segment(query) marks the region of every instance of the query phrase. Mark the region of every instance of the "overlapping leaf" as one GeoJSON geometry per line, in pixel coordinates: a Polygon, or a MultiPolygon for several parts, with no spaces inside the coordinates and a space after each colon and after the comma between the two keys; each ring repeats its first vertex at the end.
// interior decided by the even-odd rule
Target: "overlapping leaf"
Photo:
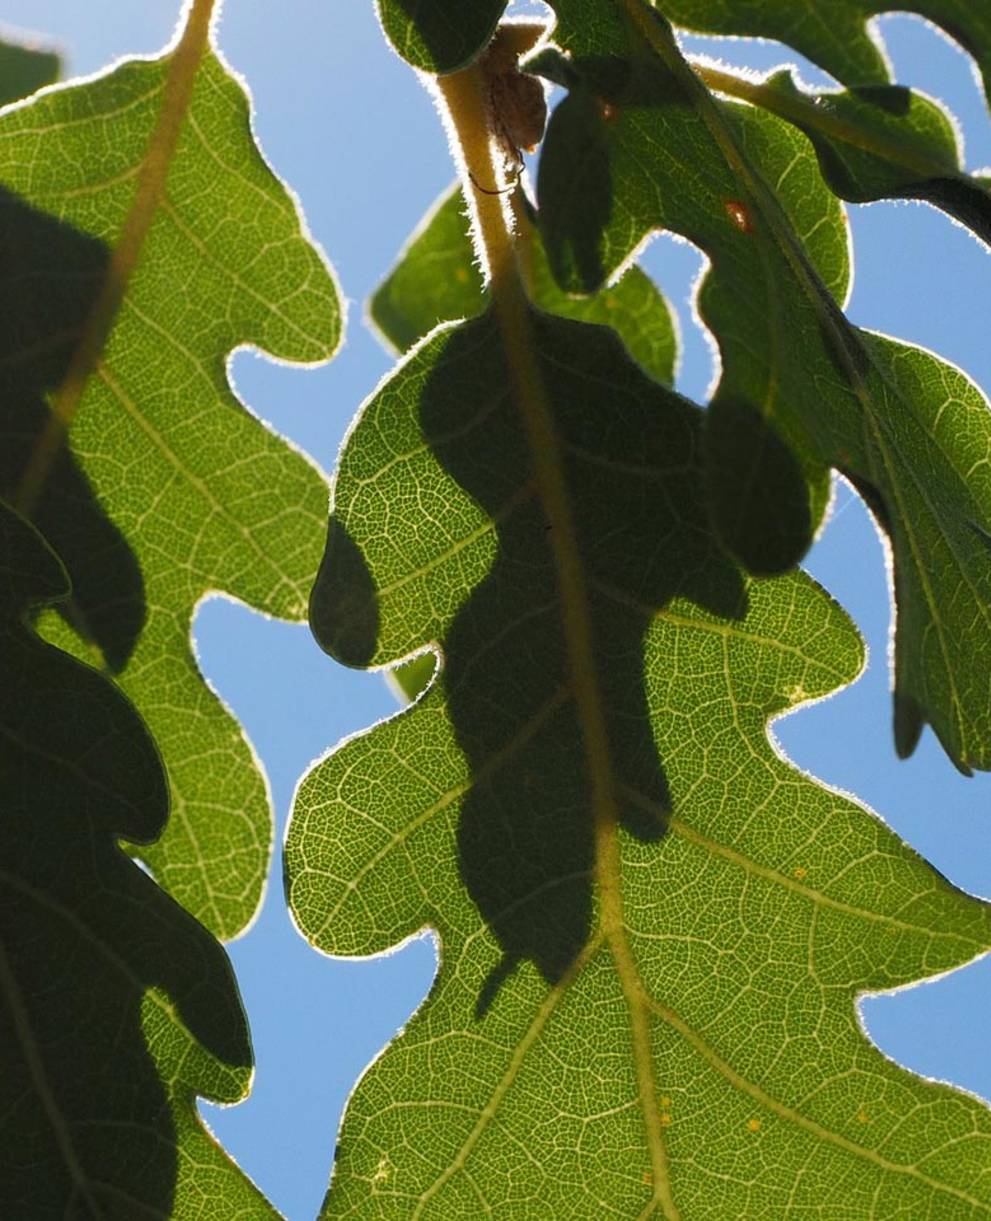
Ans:
{"type": "Polygon", "coordinates": [[[950,115],[934,100],[897,85],[865,87],[847,92],[806,93],[797,86],[789,70],[778,71],[759,83],[702,65],[699,73],[710,86],[759,105],[796,124],[810,138],[829,187],[843,198],[858,203],[888,198],[917,198],[938,206],[972,229],[987,244],[991,244],[991,189],[988,178],[963,173],[958,136],[950,115]]]}
{"type": "Polygon", "coordinates": [[[467,64],[484,48],[507,4],[507,0],[377,0],[379,16],[386,36],[397,51],[413,66],[434,73],[451,72],[467,64]]]}
{"type": "MultiPolygon", "coordinates": [[[[369,304],[371,319],[388,342],[398,351],[406,351],[439,323],[477,316],[487,307],[489,295],[475,260],[464,197],[457,184],[424,217],[391,272],[374,293],[369,304]]],[[[551,275],[539,231],[532,225],[528,207],[518,195],[514,197],[517,226],[517,247],[533,300],[544,309],[564,317],[612,326],[624,341],[629,353],[656,379],[667,385],[673,381],[678,354],[676,323],[667,301],[640,267],[630,268],[620,281],[591,296],[575,297],[562,292],[551,275]]],[[[434,672],[434,656],[425,653],[397,667],[390,676],[403,700],[413,699],[427,686],[434,672]]]]}
{"type": "Polygon", "coordinates": [[[312,624],[327,649],[349,664],[385,664],[435,641],[445,658],[438,680],[412,708],[344,745],[301,783],[286,853],[291,908],[308,939],[332,954],[378,953],[429,925],[441,935],[441,974],[425,1006],[361,1081],[346,1117],[324,1215],[397,1218],[550,1217],[778,1218],[823,1213],[824,1200],[841,1201],[843,1217],[982,1217],[991,1214],[991,1113],[978,1101],[904,1073],[869,1045],[858,1026],[854,997],[964,963],[991,944],[990,910],[953,889],[864,809],[791,769],[767,741],[767,719],[853,679],[862,663],[861,643],[841,610],[805,575],[744,581],[709,533],[700,466],[700,412],[638,371],[609,330],[531,314],[551,441],[533,449],[523,417],[534,403],[514,398],[498,325],[490,314],[427,339],[366,406],[341,457],[327,551],[312,603],[312,624]]]}
{"type": "Polygon", "coordinates": [[[983,78],[986,95],[991,96],[991,10],[980,0],[910,0],[910,4],[895,0],[774,0],[652,0],[671,22],[705,33],[768,37],[786,42],[846,84],[852,86],[882,84],[889,80],[888,66],[878,41],[870,33],[869,20],[878,14],[909,10],[935,23],[973,55],[983,78]]]}
{"type": "Polygon", "coordinates": [[[4,777],[0,827],[0,1102],[5,1134],[0,1150],[0,1211],[6,1218],[201,1218],[207,1214],[257,1218],[275,1215],[253,1186],[216,1144],[195,1113],[196,1094],[231,1103],[248,1093],[252,1052],[231,969],[218,943],[123,853],[118,838],[148,845],[162,830],[169,806],[166,779],[152,742],[132,707],[108,680],[35,636],[23,623],[29,607],[66,596],[69,588],[64,569],[33,528],[0,502],[0,773],[4,777]]]}
{"type": "Polygon", "coordinates": [[[0,106],[19,100],[58,79],[61,68],[59,56],[54,50],[35,46],[3,41],[0,45],[0,106]]]}
{"type": "MultiPolygon", "coordinates": [[[[442,197],[423,220],[393,270],[371,298],[370,311],[373,321],[397,351],[405,351],[440,322],[478,316],[489,300],[474,257],[464,199],[458,185],[442,197]]],[[[661,293],[641,269],[633,266],[619,281],[593,296],[577,297],[564,294],[551,275],[539,232],[532,227],[523,201],[517,207],[519,229],[518,246],[535,304],[562,317],[613,326],[631,354],[656,379],[669,385],[674,377],[677,355],[677,336],[673,315],[661,293]]]]}
{"type": "MultiPolygon", "coordinates": [[[[246,94],[209,51],[200,62],[164,190],[105,350],[83,396],[69,438],[47,475],[33,518],[68,568],[75,591],[64,615],[135,701],[163,752],[172,786],[174,814],[162,839],[143,854],[164,886],[221,937],[243,929],[257,906],[268,858],[272,827],[265,783],[237,725],[203,681],[190,652],[190,620],[197,601],[218,589],[272,615],[300,619],[319,556],[327,489],[318,470],[245,411],[228,385],[224,363],[235,346],[248,343],[290,361],[318,361],[333,353],[341,326],[332,275],[303,233],[296,205],[262,160],[252,138],[246,94]]],[[[154,144],[172,55],[157,60],[124,63],[101,78],[43,96],[0,117],[0,201],[4,249],[0,290],[0,487],[16,501],[42,448],[49,417],[46,401],[62,381],[130,209],[143,160],[161,153],[154,144]]],[[[86,648],[54,620],[44,630],[66,647],[86,648]]]]}
{"type": "Polygon", "coordinates": [[[898,602],[895,689],[896,745],[908,754],[928,720],[960,768],[991,766],[991,680],[983,649],[991,599],[991,500],[982,476],[991,443],[991,415],[979,390],[938,358],[850,327],[836,305],[845,295],[848,275],[846,230],[839,204],[823,184],[807,139],[768,112],[713,99],[680,56],[668,27],[635,0],[556,0],[559,22],[554,36],[570,57],[543,58],[543,66],[572,86],[551,118],[539,173],[540,218],[551,264],[566,289],[595,289],[657,227],[682,233],[709,254],[713,266],[699,294],[700,313],[715,335],[722,357],[722,377],[706,421],[708,485],[715,517],[724,540],[757,572],[783,571],[801,555],[821,516],[827,464],[847,472],[871,503],[893,544],[898,602]]]}

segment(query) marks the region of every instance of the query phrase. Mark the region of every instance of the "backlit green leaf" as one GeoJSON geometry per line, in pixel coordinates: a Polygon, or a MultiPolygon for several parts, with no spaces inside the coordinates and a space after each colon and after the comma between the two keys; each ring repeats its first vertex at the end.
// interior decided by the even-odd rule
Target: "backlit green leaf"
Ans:
{"type": "Polygon", "coordinates": [[[983,627],[991,615],[991,490],[981,477],[991,445],[991,418],[984,395],[956,370],[928,354],[851,327],[840,311],[848,283],[847,233],[841,207],[820,177],[813,150],[804,135],[764,110],[714,99],[680,55],[668,28],[639,0],[555,0],[560,20],[553,37],[569,58],[545,52],[541,66],[571,85],[549,124],[539,175],[540,220],[551,264],[563,288],[596,289],[655,228],[680,232],[709,255],[712,268],[699,289],[699,314],[715,335],[722,359],[721,378],[706,418],[707,480],[714,516],[723,540],[756,573],[781,572],[801,556],[822,516],[828,465],[844,471],[863,493],[892,541],[898,618],[895,664],[896,745],[910,753],[926,720],[960,768],[991,768],[991,684],[983,627]]]}
{"type": "Polygon", "coordinates": [[[991,95],[991,9],[981,0],[902,0],[800,0],[655,0],[656,6],[670,21],[703,33],[758,36],[785,41],[848,86],[883,84],[889,79],[888,65],[877,40],[868,29],[868,21],[878,14],[909,10],[938,25],[974,57],[982,75],[986,94],[991,95]]]}
{"type": "Polygon", "coordinates": [[[229,386],[225,365],[233,349],[247,343],[287,360],[312,363],[331,356],[340,335],[336,288],[326,265],[303,233],[296,205],[262,160],[251,134],[248,101],[242,88],[209,50],[200,61],[164,187],[105,348],[73,419],[69,443],[44,462],[52,418],[46,403],[65,379],[133,203],[143,162],[157,151],[171,53],[158,60],[125,62],[98,79],[49,93],[0,117],[0,224],[6,237],[0,284],[0,487],[17,504],[40,463],[44,478],[32,518],[68,568],[75,592],[64,614],[81,639],[51,616],[43,627],[50,639],[108,666],[143,714],[165,758],[173,792],[173,816],[162,838],[143,853],[158,879],[195,915],[224,938],[241,931],[257,907],[268,861],[272,825],[265,781],[238,726],[202,680],[190,648],[190,621],[199,599],[216,589],[276,617],[301,619],[319,556],[327,488],[315,467],[246,411],[229,386]]]}
{"type": "MultiPolygon", "coordinates": [[[[483,311],[489,300],[475,260],[461,187],[454,186],[425,217],[395,267],[370,300],[371,319],[398,351],[405,351],[439,322],[474,317],[483,311]]],[[[560,289],[551,274],[539,232],[532,227],[525,204],[517,196],[518,246],[534,303],[548,311],[567,318],[613,326],[631,354],[653,376],[668,385],[674,378],[677,356],[677,336],[673,315],[662,295],[641,269],[632,266],[620,280],[592,296],[569,296],[560,289]]]]}
{"type": "Polygon", "coordinates": [[[762,106],[800,127],[812,142],[825,178],[832,190],[843,198],[858,203],[898,197],[925,200],[946,211],[971,228],[986,244],[991,244],[991,190],[988,179],[962,173],[957,133],[950,115],[935,101],[896,85],[865,87],[849,92],[806,93],[797,87],[789,70],[778,71],[759,83],[703,66],[699,74],[713,88],[762,106]]]}
{"type": "Polygon", "coordinates": [[[121,851],[118,838],[147,846],[161,833],[168,811],[168,787],[156,750],[131,705],[107,679],[33,635],[23,622],[29,606],[66,596],[69,586],[62,566],[31,526],[0,502],[0,768],[3,781],[0,833],[0,1106],[5,1128],[0,1150],[0,1197],[4,1217],[38,1221],[49,1218],[264,1218],[276,1215],[199,1122],[196,1095],[232,1103],[247,1095],[251,1076],[251,1049],[232,971],[218,942],[121,851]]]}
{"type": "Polygon", "coordinates": [[[835,1200],[843,1218],[975,1217],[991,1214],[991,1115],[980,1101],[905,1073],[869,1044],[858,1024],[855,997],[960,965],[991,946],[991,910],[952,888],[865,809],[792,769],[768,741],[767,721],[854,679],[864,656],[845,614],[805,575],[744,580],[710,534],[702,485],[700,412],[635,368],[609,330],[528,313],[541,384],[516,397],[499,327],[492,313],[426,340],[367,404],[341,456],[327,550],[312,604],[312,625],[325,647],[347,664],[385,664],[433,642],[445,657],[438,680],[413,707],[347,743],[302,781],[285,855],[291,906],[306,937],[330,954],[376,954],[430,926],[440,935],[441,973],[421,1011],[362,1079],[348,1109],[324,1216],[383,1218],[651,1217],[689,1221],[824,1215],[835,1200]]]}
{"type": "Polygon", "coordinates": [[[377,7],[384,32],[396,51],[414,67],[434,73],[452,72],[470,62],[485,46],[506,6],[507,0],[378,0],[377,7]]]}

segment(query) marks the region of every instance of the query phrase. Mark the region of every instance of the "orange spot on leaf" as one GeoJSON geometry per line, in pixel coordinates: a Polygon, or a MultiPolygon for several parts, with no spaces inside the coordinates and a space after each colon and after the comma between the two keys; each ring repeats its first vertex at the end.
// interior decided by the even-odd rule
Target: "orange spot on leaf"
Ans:
{"type": "Polygon", "coordinates": [[[807,875],[807,871],[804,867],[798,866],[793,871],[793,875],[796,879],[803,880],[807,875]]]}
{"type": "Polygon", "coordinates": [[[750,212],[746,204],[737,200],[725,200],[724,206],[728,216],[736,227],[743,233],[750,234],[754,232],[754,227],[750,212]]]}
{"type": "Polygon", "coordinates": [[[755,1133],[759,1131],[761,1127],[761,1121],[755,1117],[748,1120],[746,1125],[748,1130],[755,1133]]]}

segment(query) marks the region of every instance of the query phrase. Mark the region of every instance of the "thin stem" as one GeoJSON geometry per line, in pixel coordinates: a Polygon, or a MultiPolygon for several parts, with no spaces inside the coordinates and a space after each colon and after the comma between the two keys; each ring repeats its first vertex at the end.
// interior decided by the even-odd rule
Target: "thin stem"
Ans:
{"type": "Polygon", "coordinates": [[[209,33],[215,0],[192,0],[185,28],[173,52],[164,87],[161,107],[138,173],[135,194],[107,266],[102,285],[90,309],[63,380],[52,396],[50,416],[24,471],[14,504],[25,515],[32,515],[55,460],[104,349],[163,195],[166,179],[190,102],[197,72],[209,44],[209,33]]]}
{"type": "Polygon", "coordinates": [[[652,1170],[653,1193],[650,1208],[659,1207],[667,1221],[679,1221],[680,1215],[672,1195],[650,1039],[650,1010],[626,929],[622,902],[617,783],[599,674],[587,582],[572,511],[562,449],[538,357],[532,315],[517,262],[509,202],[476,190],[475,181],[490,182],[499,172],[489,130],[482,69],[477,64],[437,81],[447,109],[455,155],[461,164],[465,193],[472,203],[480,256],[488,266],[493,303],[502,338],[510,385],[528,445],[534,480],[547,522],[547,536],[556,575],[570,681],[587,758],[594,820],[596,871],[602,929],[610,948],[629,1013],[631,1048],[652,1170]]]}
{"type": "Polygon", "coordinates": [[[494,156],[488,121],[485,77],[477,63],[464,70],[437,79],[437,87],[445,105],[452,137],[452,147],[461,172],[465,196],[471,207],[478,253],[490,279],[493,295],[497,300],[513,293],[513,281],[518,283],[512,233],[507,221],[504,196],[490,193],[489,187],[502,188],[504,174],[501,159],[494,156]]]}

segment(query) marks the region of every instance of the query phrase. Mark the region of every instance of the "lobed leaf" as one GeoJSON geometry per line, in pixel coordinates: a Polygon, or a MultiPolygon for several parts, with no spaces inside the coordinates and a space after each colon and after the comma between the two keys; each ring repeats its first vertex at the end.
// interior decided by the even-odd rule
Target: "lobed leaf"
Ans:
{"type": "MultiPolygon", "coordinates": [[[[387,278],[376,290],[370,302],[371,319],[397,351],[405,351],[441,322],[475,317],[486,309],[490,297],[475,261],[464,198],[458,185],[442,196],[423,220],[387,278]]],[[[531,223],[528,207],[519,194],[514,199],[518,229],[517,244],[532,300],[541,308],[560,316],[612,326],[644,369],[666,385],[673,381],[677,359],[677,336],[675,320],[663,295],[639,267],[631,267],[620,280],[592,296],[576,297],[562,292],[551,274],[540,233],[531,223]]]]}
{"type": "Polygon", "coordinates": [[[75,595],[62,611],[68,627],[49,617],[43,631],[63,646],[106,665],[136,704],[162,750],[172,787],[174,815],[163,836],[143,854],[158,879],[184,906],[223,938],[243,930],[259,904],[273,832],[266,783],[237,724],[203,680],[191,652],[190,622],[198,601],[219,590],[269,614],[299,620],[319,555],[327,488],[318,469],[246,411],[227,383],[226,363],[233,348],[247,343],[286,360],[310,362],[328,359],[340,339],[340,311],[331,273],[305,234],[296,204],[263,161],[252,136],[246,93],[209,50],[197,65],[188,112],[165,115],[180,126],[176,150],[135,266],[128,268],[115,325],[83,394],[67,443],[45,464],[53,420],[46,402],[74,371],[73,358],[108,276],[122,275],[113,255],[134,207],[142,167],[162,155],[160,117],[171,101],[165,84],[175,51],[156,60],[124,62],[100,78],[45,94],[0,116],[0,209],[6,250],[0,277],[0,491],[18,501],[40,465],[45,479],[32,517],[70,571],[75,595]]]}
{"type": "Polygon", "coordinates": [[[980,476],[991,442],[991,417],[982,393],[956,370],[919,349],[893,344],[849,325],[840,311],[849,275],[845,220],[838,202],[820,178],[811,146],[802,134],[766,111],[714,99],[681,57],[670,30],[640,0],[555,0],[559,21],[553,37],[568,56],[546,52],[537,65],[571,87],[549,123],[538,183],[540,219],[552,268],[563,288],[589,291],[608,279],[655,228],[680,232],[707,253],[712,265],[698,296],[699,313],[716,337],[722,359],[721,378],[706,419],[708,488],[717,527],[729,548],[757,573],[783,572],[800,558],[824,514],[828,465],[842,470],[864,494],[892,542],[896,574],[895,732],[898,751],[910,754],[927,720],[959,768],[991,768],[991,684],[979,624],[987,621],[991,599],[991,504],[980,476]]]}
{"type": "Polygon", "coordinates": [[[991,99],[991,11],[978,0],[912,0],[830,0],[827,6],[816,0],[681,0],[653,0],[660,12],[677,24],[702,33],[757,36],[785,41],[848,86],[884,84],[889,80],[889,68],[881,43],[870,31],[870,19],[885,12],[911,11],[936,24],[973,56],[984,83],[985,94],[991,99]]]}
{"type": "Polygon", "coordinates": [[[860,641],[845,614],[804,574],[744,580],[711,533],[703,489],[701,412],[636,369],[611,331],[529,312],[539,384],[518,391],[493,312],[434,332],[366,404],[340,458],[327,548],[310,611],[321,644],[348,665],[384,665],[432,643],[444,656],[437,680],[413,707],[338,748],[299,787],[285,851],[290,906],[305,936],[329,954],[376,954],[430,926],[441,938],[441,972],[424,1007],[360,1082],[345,1119],[324,1217],[556,1217],[775,1218],[819,1214],[839,1200],[844,1218],[975,1217],[991,1214],[991,1112],[978,1100],[907,1074],[867,1043],[854,1004],[864,990],[894,987],[968,961],[991,945],[991,908],[956,891],[865,809],[792,769],[767,739],[768,720],[853,680],[864,660],[860,641]]]}
{"type": "Polygon", "coordinates": [[[32,527],[0,501],[0,772],[4,779],[0,833],[0,1106],[5,1122],[0,1157],[0,1209],[10,1218],[117,1217],[203,1218],[205,1200],[225,1217],[273,1217],[274,1212],[203,1127],[195,1109],[196,1095],[232,1103],[247,1095],[251,1077],[251,1047],[230,964],[216,940],[120,850],[119,837],[147,846],[162,832],[168,811],[168,784],[154,745],[130,703],[104,677],[36,637],[23,623],[29,607],[67,595],[69,584],[61,563],[32,527]]]}

